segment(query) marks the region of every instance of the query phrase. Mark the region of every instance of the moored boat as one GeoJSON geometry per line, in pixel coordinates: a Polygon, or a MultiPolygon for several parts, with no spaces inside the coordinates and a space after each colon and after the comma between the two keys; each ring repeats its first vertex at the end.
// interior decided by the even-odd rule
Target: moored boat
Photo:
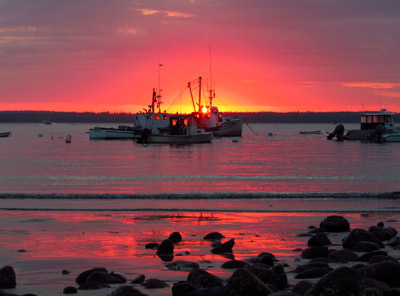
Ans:
{"type": "Polygon", "coordinates": [[[0,137],[9,137],[11,134],[11,132],[0,132],[0,137]]]}
{"type": "Polygon", "coordinates": [[[299,131],[299,134],[304,134],[302,135],[307,134],[321,134],[321,130],[315,130],[311,131],[299,131]]]}
{"type": "Polygon", "coordinates": [[[140,136],[140,130],[137,128],[129,126],[118,126],[118,128],[95,127],[91,129],[89,129],[89,139],[92,140],[103,140],[124,139],[134,139],[140,136]]]}
{"type": "Polygon", "coordinates": [[[389,134],[383,134],[382,137],[383,142],[400,142],[400,133],[393,133],[389,134]]]}

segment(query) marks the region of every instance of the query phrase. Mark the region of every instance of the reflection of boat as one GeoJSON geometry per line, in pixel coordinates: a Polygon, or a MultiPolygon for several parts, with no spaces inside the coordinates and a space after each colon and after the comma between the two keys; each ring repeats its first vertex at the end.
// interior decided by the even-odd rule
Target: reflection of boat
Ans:
{"type": "Polygon", "coordinates": [[[136,138],[141,135],[140,134],[140,130],[137,128],[129,126],[118,126],[118,128],[95,127],[89,130],[89,139],[94,140],[102,140],[123,139],[132,139],[136,138]]]}
{"type": "Polygon", "coordinates": [[[11,134],[11,132],[0,132],[0,137],[9,137],[11,134]]]}
{"type": "Polygon", "coordinates": [[[394,125],[393,117],[396,113],[389,112],[385,109],[380,110],[382,111],[376,112],[370,112],[360,113],[360,120],[361,122],[360,129],[356,130],[350,130],[344,135],[345,139],[350,140],[368,140],[380,129],[384,131],[383,134],[387,134],[400,133],[400,128],[394,125]]]}
{"type": "Polygon", "coordinates": [[[321,134],[321,130],[314,130],[312,131],[300,131],[299,134],[321,134]]]}
{"type": "Polygon", "coordinates": [[[219,112],[218,107],[212,105],[212,101],[215,97],[215,93],[211,86],[211,88],[209,91],[209,100],[208,104],[202,105],[201,98],[201,92],[202,88],[201,83],[202,79],[200,76],[198,80],[199,87],[199,91],[198,108],[196,111],[196,105],[194,101],[191,87],[191,83],[188,84],[193,105],[195,111],[191,114],[195,117],[198,127],[204,129],[208,132],[212,132],[216,136],[222,137],[227,136],[242,136],[242,131],[243,119],[240,117],[223,117],[221,112],[219,112]]]}

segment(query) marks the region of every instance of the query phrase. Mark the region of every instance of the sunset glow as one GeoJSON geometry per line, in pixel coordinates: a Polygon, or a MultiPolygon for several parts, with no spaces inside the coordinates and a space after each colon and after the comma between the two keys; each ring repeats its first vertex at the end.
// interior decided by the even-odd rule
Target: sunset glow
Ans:
{"type": "MultiPolygon", "coordinates": [[[[303,111],[352,111],[386,109],[400,113],[399,44],[398,29],[400,25],[400,2],[391,0],[384,3],[368,0],[362,3],[339,0],[334,2],[277,0],[248,2],[223,0],[215,1],[130,1],[126,0],[104,1],[84,0],[71,5],[70,1],[21,1],[5,0],[1,6],[0,15],[0,110],[26,110],[114,112],[139,112],[150,103],[152,89],[161,87],[163,97],[163,108],[172,112],[192,112],[191,97],[179,97],[189,81],[202,76],[205,82],[212,80],[215,85],[216,97],[213,104],[223,111],[269,111],[280,112],[303,111]]],[[[204,92],[209,88],[206,82],[204,92]]]]}

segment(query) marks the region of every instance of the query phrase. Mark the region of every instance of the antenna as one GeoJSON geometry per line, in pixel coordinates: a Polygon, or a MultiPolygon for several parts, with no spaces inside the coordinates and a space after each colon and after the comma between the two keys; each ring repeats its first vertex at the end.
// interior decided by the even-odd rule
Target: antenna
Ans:
{"type": "Polygon", "coordinates": [[[162,102],[161,101],[161,90],[162,92],[160,85],[160,67],[164,66],[163,65],[162,63],[161,65],[158,57],[158,90],[157,101],[157,105],[159,109],[159,113],[161,113],[161,110],[160,110],[162,102]]]}
{"type": "Polygon", "coordinates": [[[213,92],[213,88],[212,71],[211,54],[211,46],[209,46],[209,54],[210,70],[210,86],[209,95],[210,109],[212,106],[212,100],[215,96],[215,92],[213,92]]]}

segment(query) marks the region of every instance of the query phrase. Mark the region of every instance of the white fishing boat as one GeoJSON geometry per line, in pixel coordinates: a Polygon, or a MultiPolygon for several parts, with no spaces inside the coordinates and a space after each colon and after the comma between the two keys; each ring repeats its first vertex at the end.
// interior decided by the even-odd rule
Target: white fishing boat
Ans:
{"type": "Polygon", "coordinates": [[[202,101],[202,92],[201,94],[202,86],[202,79],[200,76],[198,80],[199,88],[198,103],[194,102],[193,94],[190,81],[188,84],[193,105],[194,111],[192,114],[195,119],[196,119],[198,127],[203,129],[207,132],[212,132],[215,136],[222,137],[232,137],[241,136],[242,134],[243,119],[240,117],[224,117],[217,107],[213,106],[212,102],[215,97],[215,93],[211,86],[209,93],[208,101],[203,106],[202,101]],[[198,108],[196,110],[196,103],[198,108]]]}
{"type": "Polygon", "coordinates": [[[110,140],[119,139],[117,140],[124,139],[134,139],[139,137],[141,132],[139,129],[131,126],[118,126],[118,128],[96,127],[89,129],[89,139],[92,140],[110,140]]]}
{"type": "Polygon", "coordinates": [[[394,122],[393,117],[396,113],[389,112],[385,109],[380,110],[382,111],[376,112],[368,112],[360,113],[360,129],[354,130],[350,130],[343,136],[347,140],[369,140],[375,135],[380,133],[380,136],[384,134],[395,134],[400,133],[400,127],[395,125],[394,122]]]}
{"type": "Polygon", "coordinates": [[[0,137],[9,137],[11,134],[11,132],[0,132],[0,137]]]}

